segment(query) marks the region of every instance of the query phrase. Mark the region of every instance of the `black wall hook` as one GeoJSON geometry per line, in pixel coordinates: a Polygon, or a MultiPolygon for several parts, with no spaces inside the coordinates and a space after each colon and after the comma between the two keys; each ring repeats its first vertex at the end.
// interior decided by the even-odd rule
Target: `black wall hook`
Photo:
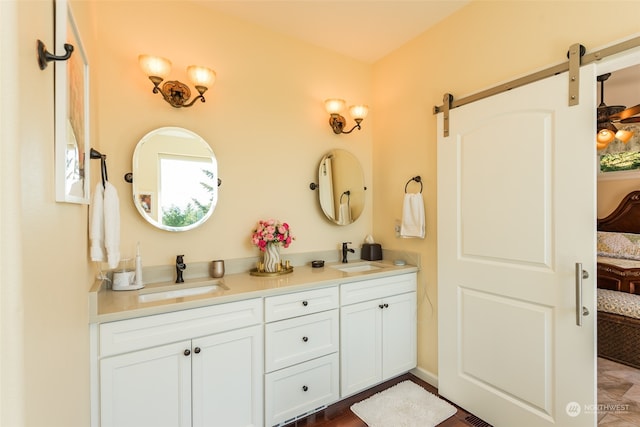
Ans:
{"type": "Polygon", "coordinates": [[[47,51],[46,47],[41,40],[37,40],[38,63],[41,70],[46,69],[50,61],[54,61],[68,60],[73,52],[74,46],[70,44],[64,44],[65,54],[61,56],[54,55],[47,51]]]}

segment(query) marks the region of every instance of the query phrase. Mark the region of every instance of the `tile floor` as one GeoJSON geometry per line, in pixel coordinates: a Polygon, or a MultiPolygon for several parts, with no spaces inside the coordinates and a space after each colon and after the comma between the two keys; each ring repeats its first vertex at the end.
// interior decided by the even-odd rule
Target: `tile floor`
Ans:
{"type": "Polygon", "coordinates": [[[635,427],[640,426],[640,370],[602,358],[598,358],[598,425],[605,427],[635,427]]]}
{"type": "MultiPolygon", "coordinates": [[[[597,362],[598,376],[598,427],[640,427],[640,370],[599,357],[597,362]]],[[[438,390],[410,374],[406,374],[331,406],[326,409],[301,420],[287,425],[287,427],[367,427],[364,423],[349,410],[350,405],[403,380],[412,380],[436,395],[438,390]]],[[[483,427],[489,424],[477,419],[470,423],[468,418],[473,416],[459,407],[456,414],[437,427],[467,427],[472,426],[483,427]]]]}

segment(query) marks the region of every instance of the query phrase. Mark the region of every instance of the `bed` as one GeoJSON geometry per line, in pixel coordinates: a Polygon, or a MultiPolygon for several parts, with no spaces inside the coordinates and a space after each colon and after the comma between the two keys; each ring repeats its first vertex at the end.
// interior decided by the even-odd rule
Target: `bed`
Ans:
{"type": "Polygon", "coordinates": [[[597,311],[598,356],[631,366],[640,368],[640,191],[635,191],[628,194],[610,215],[598,220],[597,247],[598,256],[597,269],[597,311]]]}

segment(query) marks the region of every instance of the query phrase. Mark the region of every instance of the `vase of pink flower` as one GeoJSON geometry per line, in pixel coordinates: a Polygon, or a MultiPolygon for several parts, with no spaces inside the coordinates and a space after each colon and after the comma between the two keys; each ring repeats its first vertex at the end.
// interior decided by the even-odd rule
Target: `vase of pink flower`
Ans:
{"type": "Polygon", "coordinates": [[[267,220],[260,220],[257,225],[252,234],[252,243],[258,247],[263,253],[263,268],[265,272],[274,273],[279,271],[280,261],[280,255],[279,250],[280,246],[288,248],[294,238],[291,234],[289,224],[285,222],[281,222],[273,219],[267,220]]]}

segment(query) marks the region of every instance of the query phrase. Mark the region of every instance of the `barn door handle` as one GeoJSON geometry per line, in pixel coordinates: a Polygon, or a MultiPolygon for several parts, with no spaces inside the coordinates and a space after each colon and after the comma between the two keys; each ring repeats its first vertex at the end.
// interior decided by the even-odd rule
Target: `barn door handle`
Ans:
{"type": "Polygon", "coordinates": [[[576,263],[575,268],[576,294],[576,322],[577,326],[582,326],[582,317],[589,315],[589,310],[582,305],[582,285],[583,279],[587,279],[589,277],[589,273],[582,268],[582,263],[576,263]]]}

